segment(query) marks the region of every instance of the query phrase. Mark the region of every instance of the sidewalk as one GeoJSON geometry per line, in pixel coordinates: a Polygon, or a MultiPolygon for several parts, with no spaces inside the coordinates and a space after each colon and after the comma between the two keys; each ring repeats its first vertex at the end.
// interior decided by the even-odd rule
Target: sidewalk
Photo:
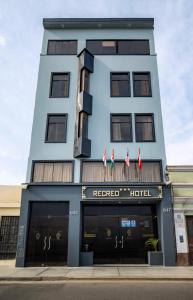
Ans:
{"type": "Polygon", "coordinates": [[[13,264],[10,263],[6,265],[1,262],[0,267],[0,282],[7,281],[55,281],[78,280],[144,280],[176,280],[181,281],[179,280],[193,281],[193,267],[168,267],[132,266],[104,266],[82,267],[41,267],[15,268],[13,264]]]}

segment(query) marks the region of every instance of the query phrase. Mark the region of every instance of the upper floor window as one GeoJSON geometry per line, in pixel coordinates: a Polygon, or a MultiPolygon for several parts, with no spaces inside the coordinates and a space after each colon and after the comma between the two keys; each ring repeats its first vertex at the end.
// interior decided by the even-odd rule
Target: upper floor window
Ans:
{"type": "Polygon", "coordinates": [[[130,82],[129,73],[111,73],[111,97],[129,97],[130,95],[130,82]]]}
{"type": "Polygon", "coordinates": [[[147,40],[122,40],[118,41],[118,54],[133,55],[149,55],[150,53],[149,45],[149,41],[147,40]]]}
{"type": "Polygon", "coordinates": [[[46,142],[54,143],[61,142],[66,142],[67,121],[67,114],[56,114],[52,115],[48,115],[47,123],[46,136],[46,142]]]}
{"type": "Polygon", "coordinates": [[[130,114],[119,114],[121,115],[116,114],[112,114],[111,117],[111,142],[131,142],[132,140],[132,119],[130,114]]]}
{"type": "Polygon", "coordinates": [[[151,86],[150,73],[148,72],[134,72],[133,75],[133,81],[134,97],[151,97],[152,95],[151,90],[151,86]]]}
{"type": "Polygon", "coordinates": [[[75,40],[68,41],[66,40],[50,40],[49,39],[48,44],[47,54],[56,55],[76,55],[77,53],[77,41],[75,40]]]}
{"type": "Polygon", "coordinates": [[[87,40],[86,45],[87,49],[94,55],[103,55],[107,54],[108,55],[149,55],[150,53],[149,44],[149,40],[87,40]]]}
{"type": "Polygon", "coordinates": [[[72,161],[64,161],[66,162],[60,161],[36,161],[38,162],[34,162],[32,176],[32,181],[35,182],[72,182],[73,180],[73,165],[72,161]]]}
{"type": "Polygon", "coordinates": [[[154,142],[155,140],[154,120],[152,114],[136,114],[135,117],[135,124],[136,138],[136,142],[154,142]]]}
{"type": "Polygon", "coordinates": [[[50,95],[50,97],[57,98],[69,97],[69,88],[70,74],[68,73],[52,73],[51,78],[50,95]]]}
{"type": "Polygon", "coordinates": [[[82,166],[81,181],[85,183],[102,182],[136,182],[153,183],[157,183],[162,181],[161,165],[161,161],[147,161],[143,160],[143,166],[141,170],[139,170],[138,165],[138,161],[130,161],[130,165],[129,168],[125,168],[125,161],[115,161],[115,167],[113,173],[111,168],[110,161],[107,162],[107,168],[104,168],[104,165],[102,161],[100,162],[90,160],[88,161],[83,161],[82,166]]]}

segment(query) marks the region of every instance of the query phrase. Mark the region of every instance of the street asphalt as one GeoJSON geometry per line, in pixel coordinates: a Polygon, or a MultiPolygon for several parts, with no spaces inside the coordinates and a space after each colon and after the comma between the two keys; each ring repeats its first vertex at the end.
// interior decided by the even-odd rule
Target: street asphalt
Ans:
{"type": "Polygon", "coordinates": [[[0,300],[41,300],[51,300],[55,299],[60,300],[156,300],[193,300],[193,282],[174,282],[172,281],[168,282],[160,281],[162,282],[155,281],[149,282],[125,281],[95,282],[66,281],[62,283],[48,282],[39,283],[41,282],[25,283],[22,282],[18,283],[0,283],[0,300]]]}

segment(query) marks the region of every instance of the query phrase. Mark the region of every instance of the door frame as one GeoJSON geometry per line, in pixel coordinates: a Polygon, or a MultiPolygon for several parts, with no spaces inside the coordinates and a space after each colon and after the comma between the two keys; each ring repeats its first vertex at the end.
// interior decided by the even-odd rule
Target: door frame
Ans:
{"type": "Polygon", "coordinates": [[[32,207],[33,203],[39,204],[41,203],[45,204],[48,203],[48,204],[52,203],[57,205],[57,203],[65,203],[67,204],[68,214],[68,221],[67,238],[67,251],[66,264],[67,266],[68,258],[68,252],[69,232],[69,228],[70,206],[70,202],[65,200],[55,200],[57,201],[51,200],[44,200],[46,201],[41,200],[37,200],[37,201],[32,200],[28,202],[28,208],[27,225],[27,232],[26,236],[25,251],[24,267],[28,267],[32,266],[27,262],[27,254],[28,250],[29,236],[30,229],[31,217],[32,207]]]}

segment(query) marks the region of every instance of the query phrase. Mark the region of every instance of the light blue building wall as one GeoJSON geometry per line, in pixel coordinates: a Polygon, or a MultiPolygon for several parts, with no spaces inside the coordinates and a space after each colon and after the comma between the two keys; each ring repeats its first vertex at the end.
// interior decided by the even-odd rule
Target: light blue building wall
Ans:
{"type": "MultiPolygon", "coordinates": [[[[153,34],[153,29],[100,29],[82,29],[78,30],[68,29],[53,29],[44,31],[42,50],[40,57],[40,63],[34,116],[31,143],[26,182],[30,182],[32,160],[52,160],[73,159],[74,131],[76,112],[76,103],[78,72],[78,59],[76,55],[47,55],[47,50],[48,40],[78,40],[78,53],[86,47],[86,39],[148,39],[150,42],[150,55],[95,55],[94,62],[94,72],[90,78],[90,92],[93,97],[93,114],[89,116],[88,127],[88,138],[92,141],[91,154],[91,159],[102,159],[105,145],[107,149],[107,155],[109,159],[113,147],[115,150],[115,159],[124,159],[128,147],[131,159],[136,159],[139,145],[140,146],[142,159],[158,159],[162,160],[164,170],[166,162],[161,109],[157,65],[153,34]],[[154,117],[156,142],[150,143],[136,143],[135,140],[130,143],[110,143],[110,113],[132,113],[133,131],[133,137],[135,134],[134,113],[153,113],[154,117]],[[68,113],[67,138],[67,142],[58,144],[50,143],[45,143],[46,120],[48,113],[68,113]],[[110,98],[110,72],[115,71],[130,72],[131,93],[131,97],[117,98],[110,98]],[[50,82],[51,72],[70,72],[70,89],[69,98],[49,98],[50,82]],[[151,74],[152,97],[141,98],[133,97],[132,74],[135,71],[149,71],[151,74]]],[[[75,159],[74,180],[77,184],[80,180],[80,159],[75,159]]]]}

